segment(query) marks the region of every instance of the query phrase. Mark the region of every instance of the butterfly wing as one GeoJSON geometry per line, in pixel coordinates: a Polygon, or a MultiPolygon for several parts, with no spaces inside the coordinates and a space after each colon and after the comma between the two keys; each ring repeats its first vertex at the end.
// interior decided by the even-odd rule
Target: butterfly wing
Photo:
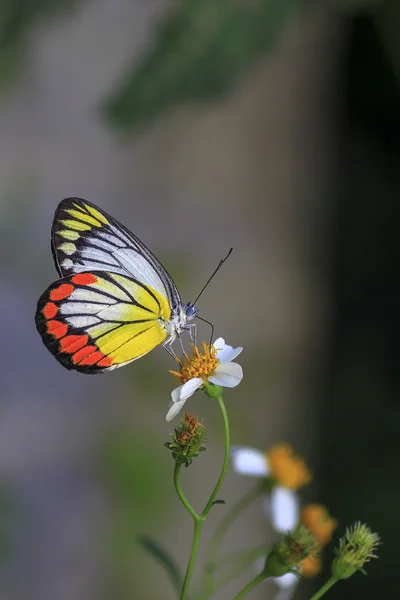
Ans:
{"type": "Polygon", "coordinates": [[[69,369],[73,369],[86,373],[96,373],[113,369],[124,365],[144,355],[167,339],[167,334],[159,319],[168,321],[170,317],[170,307],[165,297],[156,290],[141,282],[120,273],[95,271],[85,272],[67,276],[53,283],[42,295],[38,302],[35,319],[37,328],[45,345],[61,364],[69,369]]]}
{"type": "Polygon", "coordinates": [[[60,202],[55,212],[52,229],[52,250],[56,267],[61,277],[88,271],[109,271],[131,277],[149,286],[167,298],[171,308],[175,309],[181,305],[180,295],[173,280],[158,260],[142,242],[125,227],[101,209],[86,200],[78,198],[67,198],[60,202]]]}

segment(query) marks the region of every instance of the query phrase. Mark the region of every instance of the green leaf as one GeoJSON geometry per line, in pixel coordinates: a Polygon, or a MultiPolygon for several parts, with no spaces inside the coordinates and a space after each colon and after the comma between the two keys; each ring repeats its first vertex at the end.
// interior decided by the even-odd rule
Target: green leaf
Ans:
{"type": "Polygon", "coordinates": [[[134,132],[150,122],[170,107],[185,102],[198,102],[228,93],[261,55],[271,48],[291,17],[297,14],[299,6],[305,4],[299,0],[192,0],[182,0],[161,24],[150,45],[139,62],[135,61],[130,70],[125,76],[119,88],[104,105],[105,114],[110,123],[126,132],[134,132]]]}
{"type": "Polygon", "coordinates": [[[3,0],[0,13],[0,86],[8,83],[20,71],[25,59],[28,50],[27,45],[31,33],[37,22],[60,12],[66,13],[84,0],[59,0],[56,2],[53,0],[3,0]]]}
{"type": "Polygon", "coordinates": [[[183,579],[179,569],[171,555],[155,540],[149,536],[145,535],[138,539],[139,544],[153,556],[165,569],[168,574],[175,589],[180,593],[182,583],[183,579]]]}

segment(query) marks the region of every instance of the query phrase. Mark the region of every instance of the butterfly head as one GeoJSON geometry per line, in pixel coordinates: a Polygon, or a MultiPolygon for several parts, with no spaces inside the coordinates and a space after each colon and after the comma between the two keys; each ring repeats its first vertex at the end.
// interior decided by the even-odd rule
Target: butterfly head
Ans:
{"type": "Polygon", "coordinates": [[[188,304],[184,306],[184,312],[187,319],[191,319],[195,317],[197,315],[198,311],[197,307],[193,304],[192,303],[188,303],[188,304]]]}

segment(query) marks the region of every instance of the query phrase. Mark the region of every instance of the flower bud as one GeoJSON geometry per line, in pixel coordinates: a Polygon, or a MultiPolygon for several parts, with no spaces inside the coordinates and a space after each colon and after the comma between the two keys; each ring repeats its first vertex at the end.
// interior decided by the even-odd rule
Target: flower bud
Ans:
{"type": "Polygon", "coordinates": [[[314,535],[303,526],[299,525],[295,530],[286,534],[283,539],[274,545],[266,560],[264,569],[265,577],[279,577],[289,572],[297,574],[303,560],[310,556],[316,556],[319,550],[319,546],[314,535]]]}
{"type": "Polygon", "coordinates": [[[354,526],[347,528],[344,537],[340,539],[339,548],[335,550],[336,556],[332,564],[332,573],[338,579],[347,579],[359,570],[362,570],[364,564],[373,558],[377,558],[375,551],[380,542],[379,535],[371,531],[369,527],[357,521],[354,526]]]}
{"type": "Polygon", "coordinates": [[[171,434],[172,442],[168,442],[164,444],[171,451],[173,459],[179,464],[184,464],[186,468],[191,464],[194,458],[198,457],[199,453],[205,451],[206,448],[202,445],[206,442],[205,435],[205,429],[201,422],[193,415],[185,413],[179,424],[174,430],[174,434],[171,434]]]}

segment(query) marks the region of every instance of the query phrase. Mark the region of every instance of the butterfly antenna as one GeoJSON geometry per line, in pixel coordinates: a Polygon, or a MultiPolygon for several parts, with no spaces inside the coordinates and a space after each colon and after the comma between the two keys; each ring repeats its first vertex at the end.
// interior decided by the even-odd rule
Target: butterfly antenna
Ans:
{"type": "Polygon", "coordinates": [[[213,338],[214,334],[214,327],[212,323],[201,317],[197,315],[196,316],[197,319],[202,321],[208,324],[211,328],[211,333],[209,345],[213,344],[212,343],[213,338]]]}
{"type": "Polygon", "coordinates": [[[209,284],[221,267],[224,264],[231,254],[233,250],[231,247],[228,253],[225,258],[220,261],[217,267],[209,278],[208,280],[200,292],[195,300],[195,301],[190,303],[192,306],[195,305],[202,294],[209,284]]]}

